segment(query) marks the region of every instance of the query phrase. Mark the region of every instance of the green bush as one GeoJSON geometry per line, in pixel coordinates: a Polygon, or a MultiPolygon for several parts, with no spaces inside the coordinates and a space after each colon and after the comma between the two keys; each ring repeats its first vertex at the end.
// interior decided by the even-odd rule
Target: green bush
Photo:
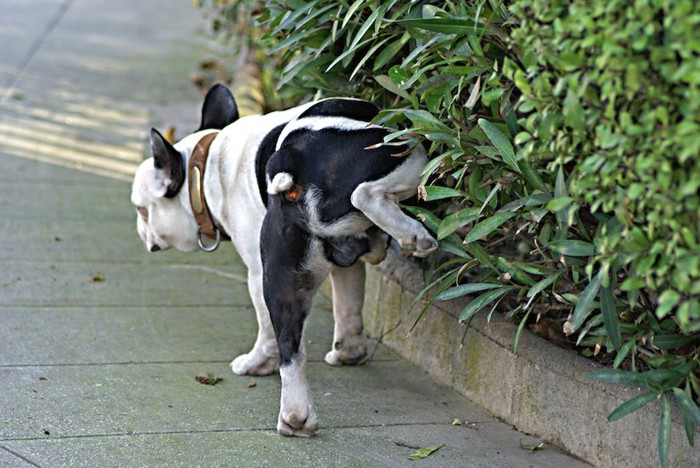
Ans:
{"type": "Polygon", "coordinates": [[[435,279],[418,299],[424,299],[421,317],[431,302],[466,296],[472,299],[459,315],[460,322],[468,322],[478,311],[500,309],[520,323],[515,342],[526,325],[550,324],[550,335],[569,334],[582,354],[599,358],[613,368],[594,373],[593,378],[643,387],[647,390],[609,415],[615,420],[659,397],[664,402],[658,439],[662,464],[667,458],[670,429],[669,397],[672,393],[683,413],[691,445],[700,413],[695,400],[700,393],[698,335],[700,328],[700,207],[699,42],[700,9],[694,0],[659,1],[649,0],[597,2],[528,0],[456,2],[354,0],[335,2],[327,0],[291,1],[210,0],[207,5],[218,8],[219,30],[241,37],[241,25],[248,25],[245,43],[266,50],[257,56],[263,70],[269,102],[288,104],[323,96],[342,95],[370,99],[384,108],[379,121],[401,128],[385,142],[408,133],[430,141],[433,158],[425,169],[419,194],[426,204],[407,208],[435,232],[444,253],[434,271],[435,279]]]}

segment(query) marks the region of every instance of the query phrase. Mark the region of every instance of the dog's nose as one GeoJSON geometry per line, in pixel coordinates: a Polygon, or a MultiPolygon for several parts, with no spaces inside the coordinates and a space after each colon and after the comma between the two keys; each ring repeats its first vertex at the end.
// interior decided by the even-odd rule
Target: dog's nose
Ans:
{"type": "Polygon", "coordinates": [[[150,251],[153,252],[157,252],[161,250],[161,248],[156,244],[155,244],[151,247],[150,251]]]}

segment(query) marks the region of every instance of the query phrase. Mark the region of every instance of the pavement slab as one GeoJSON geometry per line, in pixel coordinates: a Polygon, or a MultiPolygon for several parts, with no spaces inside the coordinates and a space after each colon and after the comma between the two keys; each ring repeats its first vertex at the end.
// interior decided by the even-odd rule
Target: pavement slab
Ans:
{"type": "Polygon", "coordinates": [[[148,128],[174,126],[181,136],[198,125],[200,95],[188,78],[202,60],[225,56],[210,39],[206,21],[190,0],[4,0],[0,17],[0,181],[0,466],[88,466],[405,466],[585,466],[551,444],[532,453],[520,447],[538,439],[516,431],[448,387],[437,385],[427,374],[397,356],[376,338],[369,341],[373,359],[364,366],[333,368],[322,362],[333,335],[331,307],[328,297],[318,297],[305,334],[312,393],[322,426],[319,436],[309,439],[284,438],[275,433],[280,389],[279,377],[234,376],[227,365],[232,358],[251,349],[256,333],[255,314],[247,293],[246,269],[229,245],[214,254],[173,252],[147,253],[135,230],[135,214],[129,200],[131,175],[148,150],[148,128]],[[421,446],[446,444],[425,460],[410,463],[408,456],[421,446]],[[194,377],[211,374],[224,379],[213,387],[199,383],[194,377]]]}

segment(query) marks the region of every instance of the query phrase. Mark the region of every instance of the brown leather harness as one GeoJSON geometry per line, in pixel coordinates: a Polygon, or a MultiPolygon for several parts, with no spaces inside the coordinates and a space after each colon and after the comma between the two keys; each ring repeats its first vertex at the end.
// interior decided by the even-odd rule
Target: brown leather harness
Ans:
{"type": "Polygon", "coordinates": [[[188,182],[190,202],[194,216],[199,228],[198,235],[198,243],[200,248],[205,251],[210,252],[216,250],[222,240],[226,241],[231,240],[229,236],[219,228],[215,224],[206,202],[203,183],[206,164],[211,144],[219,132],[212,132],[201,138],[195,146],[189,161],[188,166],[189,181],[188,182]],[[206,246],[202,241],[202,234],[214,240],[213,246],[206,246]]]}

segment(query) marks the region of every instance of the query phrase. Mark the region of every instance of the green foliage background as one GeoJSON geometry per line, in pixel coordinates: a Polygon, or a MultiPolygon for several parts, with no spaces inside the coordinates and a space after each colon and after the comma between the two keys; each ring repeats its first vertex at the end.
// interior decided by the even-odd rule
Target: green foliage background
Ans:
{"type": "Polygon", "coordinates": [[[700,329],[700,79],[700,4],[694,0],[512,1],[303,0],[258,2],[247,0],[199,0],[211,15],[215,30],[231,40],[231,47],[246,51],[260,65],[268,107],[275,108],[325,96],[354,96],[371,100],[385,109],[378,121],[400,129],[386,141],[408,133],[430,141],[433,158],[425,169],[419,194],[426,204],[408,208],[436,234],[442,250],[432,284],[422,293],[423,313],[431,302],[466,296],[472,299],[460,314],[460,322],[468,322],[477,312],[501,309],[521,322],[518,333],[536,318],[549,325],[555,340],[574,342],[581,354],[600,357],[612,368],[593,373],[592,378],[646,388],[644,392],[609,415],[614,421],[657,398],[663,401],[659,438],[660,461],[666,464],[670,434],[670,397],[676,400],[685,417],[686,434],[691,445],[700,416],[697,400],[700,393],[698,333],[700,329]]]}

